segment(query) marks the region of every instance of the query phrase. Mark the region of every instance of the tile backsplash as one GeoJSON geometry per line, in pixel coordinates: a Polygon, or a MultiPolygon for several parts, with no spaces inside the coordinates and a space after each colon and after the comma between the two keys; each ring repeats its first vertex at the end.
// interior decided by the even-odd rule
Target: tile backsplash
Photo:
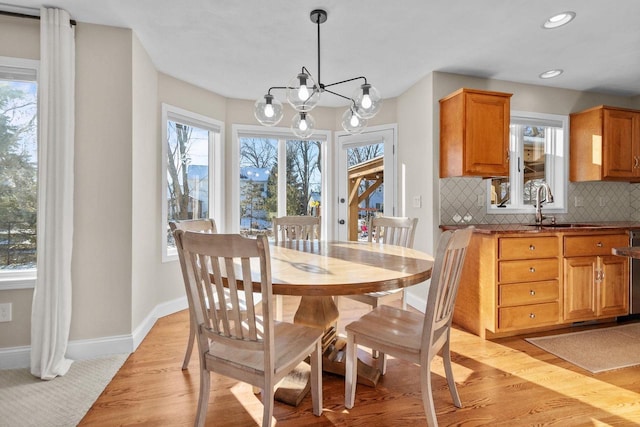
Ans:
{"type": "MultiPolygon", "coordinates": [[[[568,212],[563,214],[549,214],[556,217],[558,222],[620,221],[640,221],[640,184],[636,184],[612,182],[589,182],[573,183],[568,184],[568,212]],[[584,205],[576,208],[574,201],[576,197],[581,197],[584,205]]],[[[445,178],[440,180],[440,224],[459,224],[464,223],[475,224],[534,223],[534,214],[487,214],[485,206],[478,206],[478,197],[485,201],[487,188],[486,180],[478,178],[445,178]]]]}

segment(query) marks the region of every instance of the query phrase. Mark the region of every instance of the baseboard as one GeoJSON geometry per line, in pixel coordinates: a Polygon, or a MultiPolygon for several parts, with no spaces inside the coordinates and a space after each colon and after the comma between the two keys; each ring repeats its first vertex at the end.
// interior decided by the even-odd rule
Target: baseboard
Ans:
{"type": "Polygon", "coordinates": [[[154,325],[157,319],[188,308],[188,302],[186,296],[185,296],[157,305],[133,332],[133,340],[131,352],[135,351],[154,325]]]}
{"type": "MultiPolygon", "coordinates": [[[[121,335],[82,340],[73,340],[68,343],[66,357],[76,360],[104,357],[114,354],[130,353],[134,352],[155,324],[157,319],[188,308],[186,296],[157,305],[130,335],[121,335]]],[[[0,370],[26,368],[30,366],[30,346],[0,348],[0,370]]]]}
{"type": "Polygon", "coordinates": [[[407,292],[405,290],[404,296],[406,304],[421,312],[425,313],[424,312],[426,308],[426,298],[422,298],[417,296],[413,293],[407,292]]]}
{"type": "Polygon", "coordinates": [[[11,347],[0,349],[0,370],[7,369],[11,369],[24,368],[30,366],[30,346],[22,346],[20,347],[11,347]]]}

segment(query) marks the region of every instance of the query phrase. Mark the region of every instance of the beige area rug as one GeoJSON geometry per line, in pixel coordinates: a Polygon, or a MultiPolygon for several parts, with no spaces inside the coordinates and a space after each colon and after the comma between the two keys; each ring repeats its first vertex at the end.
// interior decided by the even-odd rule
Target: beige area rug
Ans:
{"type": "Polygon", "coordinates": [[[76,426],[81,420],[123,364],[127,358],[129,354],[120,354],[104,358],[75,361],[67,374],[50,381],[43,381],[31,375],[28,369],[0,370],[0,427],[24,427],[35,426],[59,427],[76,426]]]}
{"type": "Polygon", "coordinates": [[[640,365],[640,323],[624,325],[544,337],[529,338],[525,340],[559,357],[592,373],[596,373],[633,366],[640,365]]]}

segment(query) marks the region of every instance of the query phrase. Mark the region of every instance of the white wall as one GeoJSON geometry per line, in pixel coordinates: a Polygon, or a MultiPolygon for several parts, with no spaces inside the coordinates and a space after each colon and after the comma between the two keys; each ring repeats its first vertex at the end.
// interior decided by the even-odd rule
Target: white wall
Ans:
{"type": "MultiPolygon", "coordinates": [[[[413,248],[433,254],[433,243],[438,234],[438,216],[433,213],[437,210],[437,199],[434,195],[434,180],[437,175],[436,169],[437,161],[437,146],[433,140],[434,121],[432,99],[432,75],[428,75],[411,87],[397,99],[398,131],[398,180],[404,182],[405,194],[398,198],[400,203],[404,197],[407,216],[419,218],[413,248]],[[413,203],[414,197],[421,198],[421,207],[415,207],[413,203]]],[[[426,304],[427,283],[421,283],[406,290],[406,298],[408,303],[418,309],[424,311],[426,304]]]]}
{"type": "Polygon", "coordinates": [[[132,32],[126,29],[79,23],[76,28],[76,127],[75,134],[74,243],[72,267],[73,288],[72,292],[73,306],[70,340],[92,339],[129,334],[131,330],[132,296],[131,288],[132,270],[132,246],[131,241],[132,217],[132,32]]]}
{"type": "MultiPolygon", "coordinates": [[[[166,279],[162,271],[160,248],[160,217],[154,213],[161,210],[160,175],[160,117],[158,113],[158,74],[149,56],[134,33],[132,43],[132,157],[132,236],[131,240],[132,250],[132,276],[131,280],[132,308],[131,329],[135,330],[162,300],[158,296],[166,279]]],[[[173,292],[175,298],[178,292],[173,292]]]]}

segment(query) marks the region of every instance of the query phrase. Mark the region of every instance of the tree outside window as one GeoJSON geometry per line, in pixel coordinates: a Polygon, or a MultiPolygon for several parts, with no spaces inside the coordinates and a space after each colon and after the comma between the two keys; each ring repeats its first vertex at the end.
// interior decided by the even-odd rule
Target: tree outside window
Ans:
{"type": "Polygon", "coordinates": [[[37,83],[33,81],[23,81],[4,78],[0,69],[0,271],[10,271],[35,269],[36,265],[37,180],[37,83]]]}
{"type": "Polygon", "coordinates": [[[211,218],[217,221],[219,229],[223,227],[222,196],[223,170],[222,147],[224,123],[210,117],[167,104],[162,103],[162,167],[163,173],[161,189],[163,221],[161,225],[162,261],[173,261],[178,257],[175,243],[168,222],[206,218],[211,218]]]}

